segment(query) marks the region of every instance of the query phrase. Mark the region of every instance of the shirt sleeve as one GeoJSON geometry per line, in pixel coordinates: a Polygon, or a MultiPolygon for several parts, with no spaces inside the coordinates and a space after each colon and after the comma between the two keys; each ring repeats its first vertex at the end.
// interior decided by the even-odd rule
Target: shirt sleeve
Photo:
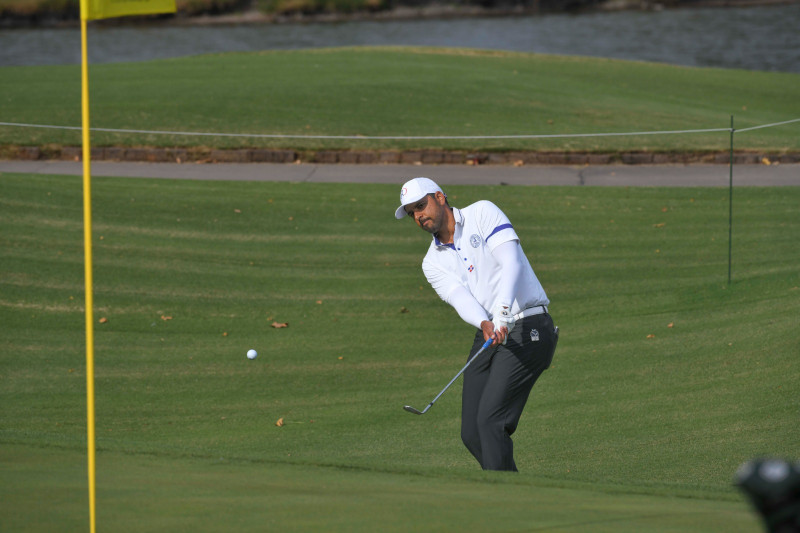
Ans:
{"type": "Polygon", "coordinates": [[[466,287],[460,283],[451,275],[423,260],[423,271],[429,283],[443,301],[452,306],[464,321],[480,329],[480,323],[488,318],[487,312],[466,287]]]}
{"type": "Polygon", "coordinates": [[[422,270],[428,282],[442,300],[447,301],[450,293],[457,287],[461,285],[455,278],[431,262],[426,258],[422,264],[422,270]]]}
{"type": "Polygon", "coordinates": [[[489,201],[484,200],[476,203],[477,208],[478,223],[486,243],[492,252],[497,246],[506,242],[519,239],[509,219],[496,205],[489,201]]]}
{"type": "Polygon", "coordinates": [[[497,292],[497,302],[501,305],[511,307],[515,298],[518,281],[522,275],[521,248],[517,240],[503,242],[495,247],[492,251],[493,256],[500,266],[502,272],[497,292]]]}
{"type": "Polygon", "coordinates": [[[450,294],[446,301],[453,307],[464,321],[480,329],[482,321],[488,320],[487,313],[481,305],[465,287],[458,285],[450,294]]]}

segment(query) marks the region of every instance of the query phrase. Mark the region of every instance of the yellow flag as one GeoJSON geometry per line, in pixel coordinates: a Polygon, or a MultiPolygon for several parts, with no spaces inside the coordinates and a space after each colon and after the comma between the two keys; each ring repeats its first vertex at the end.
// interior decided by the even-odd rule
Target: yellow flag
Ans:
{"type": "Polygon", "coordinates": [[[140,15],[170,13],[176,12],[176,7],[175,0],[81,0],[81,15],[84,20],[91,20],[109,18],[131,15],[140,15]]]}

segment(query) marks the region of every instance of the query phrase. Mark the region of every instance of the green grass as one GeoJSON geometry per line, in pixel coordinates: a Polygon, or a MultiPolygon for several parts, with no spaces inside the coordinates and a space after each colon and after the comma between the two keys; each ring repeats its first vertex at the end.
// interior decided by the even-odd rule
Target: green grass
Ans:
{"type": "MultiPolygon", "coordinates": [[[[758,532],[758,520],[742,502],[691,500],[644,495],[614,494],[583,489],[566,489],[516,483],[506,478],[481,480],[453,477],[425,477],[409,474],[231,460],[226,458],[204,459],[138,456],[116,453],[99,453],[97,527],[121,532],[200,531],[411,531],[575,531],[596,532],[642,531],[665,532],[702,531],[758,532]]],[[[82,457],[79,453],[4,446],[4,477],[13,479],[12,490],[1,490],[4,529],[16,531],[79,531],[87,529],[81,506],[86,503],[82,457]],[[46,497],[49,502],[45,513],[4,513],[8,509],[27,507],[46,497]]]]}
{"type": "MultiPolygon", "coordinates": [[[[515,438],[519,476],[481,472],[459,441],[459,386],[454,386],[425,417],[412,417],[400,407],[428,402],[465,362],[473,331],[430,290],[419,268],[428,238],[408,221],[394,221],[395,185],[194,182],[97,178],[93,181],[98,475],[98,518],[103,529],[147,531],[180,530],[312,530],[441,530],[694,531],[754,531],[758,522],[731,483],[736,467],[759,454],[798,457],[800,392],[796,327],[800,303],[798,189],[741,188],[735,197],[733,284],[727,285],[727,191],[722,189],[451,186],[447,192],[456,207],[484,198],[497,202],[510,216],[549,295],[562,338],[554,364],[536,386],[515,438]],[[251,346],[261,353],[253,362],[244,357],[251,346]]],[[[87,524],[82,215],[80,178],[2,173],[0,177],[0,467],[0,530],[73,531],[87,524]]]]}
{"type": "MultiPolygon", "coordinates": [[[[628,61],[469,50],[419,48],[337,48],[310,50],[211,55],[140,63],[91,65],[90,74],[92,127],[169,131],[257,134],[364,136],[435,136],[604,133],[727,128],[734,114],[737,128],[773,123],[800,117],[800,74],[681,67],[628,61]]],[[[719,132],[699,134],[517,140],[425,140],[421,141],[246,139],[103,133],[93,134],[93,145],[157,146],[282,147],[301,149],[411,149],[623,151],[725,151],[729,145],[729,134],[719,132]]],[[[80,126],[80,70],[78,66],[0,67],[0,119],[5,122],[80,126]]],[[[796,124],[741,133],[736,140],[736,149],[787,151],[800,149],[796,124]]],[[[80,132],[0,126],[0,145],[80,145],[80,132]]]]}

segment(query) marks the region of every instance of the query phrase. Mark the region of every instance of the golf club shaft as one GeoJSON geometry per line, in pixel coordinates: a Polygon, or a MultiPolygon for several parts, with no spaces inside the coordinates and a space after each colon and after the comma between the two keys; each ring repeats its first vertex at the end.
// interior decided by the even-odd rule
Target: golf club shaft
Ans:
{"type": "MultiPolygon", "coordinates": [[[[404,409],[414,414],[425,414],[430,408],[458,378],[481,353],[493,343],[494,339],[491,338],[486,340],[486,341],[482,346],[469,360],[466,364],[451,380],[429,404],[421,411],[418,410],[410,406],[404,406],[404,409]]],[[[523,313],[519,313],[513,316],[515,320],[521,320],[523,317],[523,313]]]]}
{"type": "MultiPolygon", "coordinates": [[[[428,408],[434,404],[442,395],[460,376],[469,366],[485,349],[491,345],[494,339],[489,338],[483,345],[470,359],[466,364],[452,379],[436,397],[432,400],[428,406],[428,408]]],[[[427,411],[427,407],[425,410],[427,411]]]]}

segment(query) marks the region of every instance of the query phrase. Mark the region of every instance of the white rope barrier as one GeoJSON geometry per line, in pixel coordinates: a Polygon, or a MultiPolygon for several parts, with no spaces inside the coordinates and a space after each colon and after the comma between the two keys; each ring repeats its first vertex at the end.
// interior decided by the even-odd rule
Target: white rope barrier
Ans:
{"type": "MultiPolygon", "coordinates": [[[[738,133],[783,125],[800,121],[799,117],[798,119],[740,129],[722,128],[633,132],[584,133],[570,134],[533,134],[511,135],[453,136],[408,136],[316,135],[266,134],[252,134],[193,132],[159,131],[127,129],[99,128],[89,128],[93,132],[133,134],[223,137],[254,138],[272,138],[330,140],[475,140],[573,138],[625,136],[660,135],[729,132],[738,133]]],[[[0,126],[72,130],[81,130],[82,127],[0,122],[0,126]]]]}
{"type": "Polygon", "coordinates": [[[735,133],[745,132],[759,129],[777,126],[783,125],[791,123],[800,122],[800,118],[796,119],[785,121],[777,123],[763,125],[746,128],[738,129],[734,129],[735,133]]]}

